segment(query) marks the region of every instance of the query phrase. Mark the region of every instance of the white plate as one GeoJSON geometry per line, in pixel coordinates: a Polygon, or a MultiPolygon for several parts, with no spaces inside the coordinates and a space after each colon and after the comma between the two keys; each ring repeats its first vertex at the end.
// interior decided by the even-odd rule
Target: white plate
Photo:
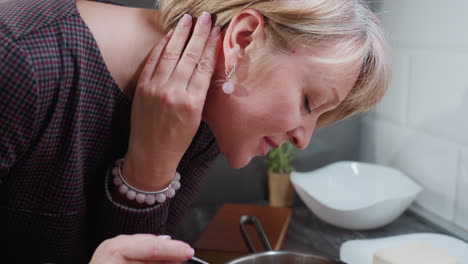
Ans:
{"type": "Polygon", "coordinates": [[[433,247],[437,248],[443,251],[447,254],[459,260],[461,264],[468,264],[468,243],[453,237],[445,235],[432,233],[415,233],[413,234],[402,235],[376,239],[354,240],[347,241],[340,247],[340,259],[349,264],[372,264],[373,254],[377,251],[386,248],[405,244],[415,242],[424,242],[429,244],[433,247]]]}

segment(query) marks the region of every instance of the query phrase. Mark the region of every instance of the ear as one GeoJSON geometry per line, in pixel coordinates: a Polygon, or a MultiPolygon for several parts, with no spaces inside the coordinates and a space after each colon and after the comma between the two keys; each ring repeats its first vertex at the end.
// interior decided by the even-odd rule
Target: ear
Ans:
{"type": "Polygon", "coordinates": [[[251,54],[256,48],[265,46],[266,38],[264,21],[264,17],[258,11],[251,9],[245,9],[238,12],[232,19],[226,31],[223,43],[223,48],[225,59],[225,68],[230,70],[233,64],[242,59],[245,54],[251,55],[251,54]]]}

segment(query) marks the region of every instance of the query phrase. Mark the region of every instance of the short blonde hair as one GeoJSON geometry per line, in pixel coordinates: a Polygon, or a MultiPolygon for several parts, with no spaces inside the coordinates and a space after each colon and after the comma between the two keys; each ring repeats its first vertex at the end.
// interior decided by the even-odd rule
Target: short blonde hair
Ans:
{"type": "Polygon", "coordinates": [[[258,11],[264,17],[267,37],[271,44],[273,49],[282,52],[295,43],[306,45],[334,44],[339,43],[345,47],[345,59],[358,59],[361,64],[359,75],[357,81],[349,94],[337,108],[324,114],[319,118],[318,126],[322,126],[344,118],[353,114],[367,111],[380,101],[388,86],[391,73],[389,50],[379,19],[362,0],[160,0],[161,20],[162,29],[167,31],[175,26],[178,20],[186,13],[196,17],[200,16],[203,11],[210,13],[214,19],[214,23],[222,28],[228,26],[233,16],[243,9],[250,8],[258,11]]]}

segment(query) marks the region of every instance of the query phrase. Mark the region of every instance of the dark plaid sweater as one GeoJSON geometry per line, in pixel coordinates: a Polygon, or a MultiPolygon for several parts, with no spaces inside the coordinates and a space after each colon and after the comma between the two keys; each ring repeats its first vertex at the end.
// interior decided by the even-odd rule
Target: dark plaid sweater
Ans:
{"type": "Polygon", "coordinates": [[[93,36],[78,13],[74,0],[14,0],[0,5],[0,237],[3,247],[0,254],[0,261],[7,263],[22,263],[51,262],[80,263],[87,262],[96,246],[104,239],[124,233],[135,233],[174,234],[177,226],[191,202],[208,167],[219,153],[213,136],[206,124],[202,123],[192,143],[179,165],[182,187],[173,199],[148,209],[133,209],[115,202],[109,194],[110,182],[106,172],[116,158],[122,157],[126,152],[129,133],[131,102],[120,90],[105,64],[93,36]]]}

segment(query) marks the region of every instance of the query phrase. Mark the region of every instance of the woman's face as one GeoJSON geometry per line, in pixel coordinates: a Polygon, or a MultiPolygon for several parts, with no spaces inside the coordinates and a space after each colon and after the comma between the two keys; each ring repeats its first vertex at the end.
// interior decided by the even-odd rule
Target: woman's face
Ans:
{"type": "MultiPolygon", "coordinates": [[[[298,148],[303,149],[308,145],[320,115],[335,108],[345,98],[352,88],[358,76],[356,68],[357,63],[353,61],[339,64],[314,61],[313,57],[329,58],[334,59],[340,48],[331,46],[321,48],[299,47],[289,51],[289,54],[280,54],[274,55],[263,49],[264,54],[256,53],[255,57],[262,59],[246,62],[249,58],[239,60],[239,65],[234,75],[233,83],[235,87],[233,94],[224,94],[220,86],[212,86],[207,96],[203,117],[213,132],[220,150],[233,168],[239,168],[247,165],[254,156],[264,156],[270,148],[274,148],[289,140],[298,148]]],[[[224,71],[224,62],[221,67],[217,69],[218,73],[224,71]]]]}

